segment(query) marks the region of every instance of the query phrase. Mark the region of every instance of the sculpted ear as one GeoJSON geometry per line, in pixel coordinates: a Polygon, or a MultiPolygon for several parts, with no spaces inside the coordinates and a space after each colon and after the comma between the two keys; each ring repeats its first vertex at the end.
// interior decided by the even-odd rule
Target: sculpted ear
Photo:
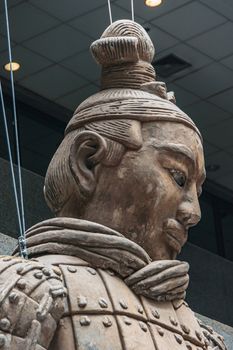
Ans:
{"type": "Polygon", "coordinates": [[[84,131],[77,135],[71,147],[69,158],[69,162],[70,170],[72,174],[74,179],[78,186],[80,192],[83,196],[88,197],[93,193],[96,187],[98,176],[98,171],[101,161],[105,158],[107,150],[107,145],[105,139],[97,133],[90,131],[84,131]]]}

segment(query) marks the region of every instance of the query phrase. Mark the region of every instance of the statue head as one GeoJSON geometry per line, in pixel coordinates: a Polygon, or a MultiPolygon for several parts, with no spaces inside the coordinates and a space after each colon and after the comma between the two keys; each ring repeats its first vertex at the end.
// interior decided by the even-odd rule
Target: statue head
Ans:
{"type": "Polygon", "coordinates": [[[198,198],[205,176],[202,140],[200,133],[191,119],[175,105],[174,95],[166,90],[166,84],[157,81],[154,69],[151,64],[154,54],[154,47],[146,31],[137,23],[127,20],[116,21],[106,29],[101,38],[91,45],[92,54],[98,63],[102,65],[101,91],[85,100],[76,110],[66,129],[64,138],[50,164],[46,175],[44,192],[47,203],[56,216],[62,216],[86,219],[111,227],[142,246],[153,259],[174,259],[187,239],[188,229],[197,224],[201,216],[198,198]]]}

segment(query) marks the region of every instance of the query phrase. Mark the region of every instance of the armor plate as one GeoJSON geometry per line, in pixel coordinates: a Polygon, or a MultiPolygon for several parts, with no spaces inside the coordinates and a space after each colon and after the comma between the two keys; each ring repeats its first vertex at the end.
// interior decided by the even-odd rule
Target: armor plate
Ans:
{"type": "MultiPolygon", "coordinates": [[[[170,302],[156,302],[148,298],[136,296],[124,282],[124,281],[112,272],[99,269],[95,269],[84,262],[80,263],[80,258],[76,265],[73,259],[71,264],[56,262],[60,269],[68,292],[67,308],[62,323],[66,319],[70,317],[72,323],[66,325],[70,333],[74,332],[72,338],[73,343],[68,349],[91,350],[168,350],[196,350],[207,349],[207,345],[204,341],[204,337],[201,329],[194,315],[185,303],[181,302],[177,306],[170,302]]],[[[53,350],[58,350],[65,349],[61,342],[56,342],[48,349],[53,350]]],[[[61,325],[57,332],[57,335],[62,332],[61,325]]]]}

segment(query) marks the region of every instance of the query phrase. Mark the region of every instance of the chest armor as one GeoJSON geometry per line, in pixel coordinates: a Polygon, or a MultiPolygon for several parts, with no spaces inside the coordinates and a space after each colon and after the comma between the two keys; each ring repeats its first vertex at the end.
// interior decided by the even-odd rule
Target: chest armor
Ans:
{"type": "Polygon", "coordinates": [[[58,264],[63,277],[68,293],[65,313],[49,350],[59,350],[63,349],[72,350],[185,350],[198,350],[207,349],[201,329],[193,313],[185,302],[156,302],[148,298],[136,296],[123,281],[111,271],[93,268],[80,259],[78,264],[58,264]]]}

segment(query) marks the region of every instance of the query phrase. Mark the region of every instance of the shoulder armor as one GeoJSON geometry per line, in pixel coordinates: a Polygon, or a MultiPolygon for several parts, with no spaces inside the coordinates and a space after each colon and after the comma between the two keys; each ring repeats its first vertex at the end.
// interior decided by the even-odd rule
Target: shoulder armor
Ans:
{"type": "Polygon", "coordinates": [[[59,269],[53,268],[49,268],[35,260],[26,260],[16,257],[0,256],[0,345],[1,349],[20,350],[40,350],[47,349],[57,327],[57,323],[63,315],[64,309],[64,297],[66,293],[59,269]]]}
{"type": "Polygon", "coordinates": [[[198,319],[200,326],[205,337],[209,343],[210,348],[208,349],[213,350],[227,350],[226,346],[224,342],[224,337],[215,332],[212,327],[205,324],[200,320],[198,319]]]}

